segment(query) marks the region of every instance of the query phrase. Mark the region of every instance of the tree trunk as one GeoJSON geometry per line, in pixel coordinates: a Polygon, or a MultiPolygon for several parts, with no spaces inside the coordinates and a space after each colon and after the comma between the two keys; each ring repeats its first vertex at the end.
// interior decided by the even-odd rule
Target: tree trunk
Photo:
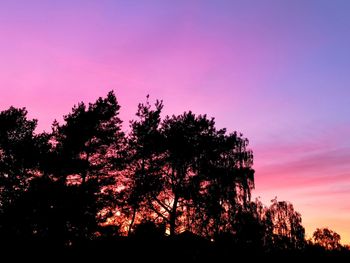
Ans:
{"type": "Polygon", "coordinates": [[[85,187],[86,179],[88,175],[89,160],[90,154],[88,153],[86,154],[86,158],[85,162],[86,160],[87,165],[81,175],[82,179],[82,186],[85,187]]]}
{"type": "Polygon", "coordinates": [[[134,207],[132,218],[130,224],[129,223],[128,236],[132,235],[131,234],[131,231],[135,220],[136,214],[137,209],[135,208],[134,207]]]}
{"type": "Polygon", "coordinates": [[[171,236],[175,235],[176,225],[177,209],[178,199],[179,199],[178,195],[175,195],[174,201],[172,209],[170,216],[170,221],[169,219],[170,227],[170,236],[171,236]]]}

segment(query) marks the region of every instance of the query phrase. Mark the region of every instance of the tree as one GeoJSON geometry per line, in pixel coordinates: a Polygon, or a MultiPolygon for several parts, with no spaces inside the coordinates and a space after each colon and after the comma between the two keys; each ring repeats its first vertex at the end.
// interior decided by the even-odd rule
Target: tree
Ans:
{"type": "Polygon", "coordinates": [[[129,160],[128,171],[125,175],[126,182],[124,182],[125,188],[120,192],[119,197],[122,209],[127,218],[130,218],[128,227],[128,234],[131,234],[135,221],[141,223],[142,218],[146,217],[150,212],[147,208],[152,210],[152,212],[156,211],[153,206],[152,201],[156,200],[162,186],[161,173],[163,164],[163,160],[160,156],[164,148],[163,143],[163,137],[159,129],[161,119],[160,116],[163,106],[162,101],[157,101],[153,110],[148,100],[149,96],[147,96],[147,102],[138,104],[138,109],[136,115],[139,119],[131,121],[131,131],[128,140],[128,146],[129,160]],[[143,213],[137,218],[137,212],[143,213]],[[143,211],[139,210],[143,206],[143,211]]]}
{"type": "Polygon", "coordinates": [[[302,249],[305,245],[305,230],[302,224],[301,214],[296,211],[291,203],[284,201],[277,201],[277,197],[276,199],[272,200],[272,204],[266,212],[266,224],[267,230],[266,235],[272,240],[269,242],[274,248],[283,249],[302,249]]]}
{"type": "Polygon", "coordinates": [[[118,117],[120,107],[112,90],[105,99],[100,97],[94,104],[90,103],[88,107],[82,102],[72,108],[72,112],[64,116],[65,123],[61,125],[55,121],[53,128],[53,133],[56,146],[55,149],[58,153],[58,157],[61,161],[59,170],[60,174],[66,177],[70,175],[79,175],[83,186],[88,179],[100,179],[107,174],[106,169],[110,168],[110,160],[115,162],[121,159],[121,149],[123,144],[124,134],[121,130],[122,121],[118,117]],[[113,159],[113,157],[120,157],[119,159],[113,159]]]}
{"type": "Polygon", "coordinates": [[[256,199],[255,201],[248,204],[246,209],[239,211],[236,217],[235,232],[235,240],[236,246],[242,247],[246,249],[248,248],[251,250],[258,250],[264,248],[264,239],[266,231],[265,224],[264,212],[265,208],[260,200],[256,199]]]}
{"type": "Polygon", "coordinates": [[[36,170],[38,167],[38,161],[37,146],[39,146],[39,142],[42,137],[36,136],[34,133],[37,123],[36,119],[28,120],[27,117],[27,110],[24,108],[17,108],[11,107],[7,110],[0,112],[0,209],[9,204],[23,191],[28,187],[29,179],[36,174],[36,170]]]}
{"type": "Polygon", "coordinates": [[[337,233],[334,231],[327,228],[317,228],[315,232],[313,234],[314,243],[328,250],[337,250],[341,248],[340,239],[341,241],[341,236],[337,233]]]}
{"type": "Polygon", "coordinates": [[[226,130],[222,129],[215,132],[210,141],[204,144],[205,153],[201,159],[200,164],[200,173],[204,175],[204,181],[202,185],[201,193],[198,197],[199,203],[205,210],[200,214],[204,214],[204,223],[206,235],[213,236],[219,235],[222,233],[233,233],[237,232],[237,216],[248,211],[251,195],[251,191],[254,187],[254,170],[251,168],[253,163],[253,157],[252,153],[248,148],[248,140],[242,137],[242,135],[235,132],[230,134],[226,134],[226,130]]]}
{"type": "Polygon", "coordinates": [[[178,116],[166,117],[162,124],[161,128],[165,141],[164,163],[162,178],[164,181],[162,192],[159,196],[159,211],[164,215],[169,227],[170,235],[174,235],[177,231],[178,226],[184,227],[183,223],[178,221],[179,218],[186,215],[191,203],[194,194],[199,191],[199,183],[202,179],[196,166],[196,158],[199,158],[202,150],[202,137],[209,135],[215,130],[213,121],[208,120],[205,116],[195,116],[191,111],[178,116]]]}
{"type": "Polygon", "coordinates": [[[78,199],[93,195],[94,199],[89,202],[80,202],[85,205],[84,217],[82,213],[81,222],[77,219],[72,227],[80,234],[81,238],[91,237],[98,228],[97,224],[99,220],[103,221],[105,218],[98,215],[100,210],[111,205],[111,199],[110,188],[114,187],[115,179],[118,170],[122,169],[122,164],[125,154],[124,148],[125,144],[124,134],[121,129],[122,122],[118,116],[120,107],[113,92],[109,92],[105,98],[98,98],[95,103],[90,103],[88,107],[82,102],[72,108],[72,112],[64,117],[64,122],[62,125],[57,122],[54,123],[52,141],[56,161],[49,171],[55,178],[65,181],[67,185],[72,184],[77,184],[77,193],[81,194],[72,197],[78,199]],[[85,220],[87,214],[96,221],[94,227],[92,224],[86,225],[85,220]]]}
{"type": "MultiPolygon", "coordinates": [[[[0,113],[0,238],[30,241],[38,240],[59,247],[97,238],[109,240],[120,234],[158,239],[166,232],[172,236],[182,233],[213,239],[219,244],[234,245],[239,249],[302,249],[305,244],[305,233],[300,215],[290,202],[273,200],[268,208],[258,200],[251,202],[251,192],[254,188],[253,154],[249,147],[249,141],[237,132],[228,133],[225,129],[217,129],[214,118],[209,118],[205,115],[195,115],[191,111],[161,118],[163,103],[157,100],[153,107],[148,101],[139,104],[135,120],[131,121],[128,137],[124,137],[119,116],[120,107],[113,92],[109,92],[107,96],[87,105],[80,103],[65,117],[63,123],[54,122],[52,133],[35,134],[36,120],[27,119],[27,110],[11,108],[0,113]]],[[[313,237],[315,243],[329,250],[340,249],[340,236],[332,230],[325,228],[316,230],[313,237]]]]}
{"type": "MultiPolygon", "coordinates": [[[[214,221],[219,225],[222,221],[222,217],[226,216],[225,227],[232,227],[231,220],[235,212],[231,213],[230,208],[236,211],[236,204],[245,205],[250,199],[250,191],[253,187],[252,155],[246,148],[248,141],[236,133],[226,135],[226,130],[216,130],[214,119],[209,119],[204,115],[195,116],[191,111],[178,116],[167,116],[162,122],[159,117],[163,105],[157,101],[155,110],[151,110],[150,103],[140,104],[138,112],[139,121],[132,121],[131,143],[134,161],[131,183],[125,190],[129,189],[129,203],[136,208],[143,202],[145,210],[145,216],[167,224],[170,235],[186,229],[204,235],[204,229],[214,221]],[[220,205],[220,215],[214,219],[214,204],[220,205]]],[[[134,222],[135,212],[130,222],[134,222]]]]}

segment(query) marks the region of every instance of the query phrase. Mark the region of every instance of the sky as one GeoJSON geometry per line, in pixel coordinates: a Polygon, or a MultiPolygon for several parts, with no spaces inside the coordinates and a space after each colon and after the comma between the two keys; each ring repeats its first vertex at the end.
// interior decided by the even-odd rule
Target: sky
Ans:
{"type": "Polygon", "coordinates": [[[317,227],[329,227],[342,235],[342,243],[350,243],[350,94],[350,0],[321,0],[201,1],[182,0],[172,1],[117,1],[95,0],[73,1],[1,0],[0,8],[0,111],[12,106],[26,107],[30,117],[39,119],[38,132],[49,131],[54,118],[61,121],[63,115],[69,113],[73,105],[81,101],[92,102],[113,89],[122,107],[121,116],[127,125],[134,116],[138,104],[149,94],[151,100],[162,99],[165,105],[164,114],[177,114],[190,110],[198,114],[205,113],[215,118],[218,127],[241,132],[248,138],[254,154],[255,184],[254,197],[259,197],[267,206],[273,198],[290,201],[301,214],[309,238],[317,227]]]}

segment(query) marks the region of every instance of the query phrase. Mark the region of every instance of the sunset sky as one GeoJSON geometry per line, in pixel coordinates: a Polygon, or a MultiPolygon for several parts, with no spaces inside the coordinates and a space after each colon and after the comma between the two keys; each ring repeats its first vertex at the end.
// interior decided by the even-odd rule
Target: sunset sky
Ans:
{"type": "Polygon", "coordinates": [[[10,106],[27,107],[30,116],[39,120],[38,132],[49,131],[54,118],[60,120],[79,101],[91,102],[113,89],[122,107],[121,116],[126,123],[133,117],[138,103],[149,93],[151,100],[164,99],[165,114],[180,113],[189,110],[215,117],[218,126],[242,132],[249,140],[255,155],[256,185],[254,196],[259,196],[266,205],[276,196],[281,200],[289,200],[302,215],[308,236],[318,227],[329,227],[342,235],[342,243],[350,243],[350,14],[350,1],[345,0],[235,1],[178,1],[109,1],[103,0],[65,1],[1,0],[0,8],[0,111],[10,106]]]}

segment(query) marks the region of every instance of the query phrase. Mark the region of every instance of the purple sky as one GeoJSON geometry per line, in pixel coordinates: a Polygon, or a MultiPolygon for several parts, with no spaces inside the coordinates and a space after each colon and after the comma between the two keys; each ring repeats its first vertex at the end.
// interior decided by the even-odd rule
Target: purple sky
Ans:
{"type": "Polygon", "coordinates": [[[126,122],[133,117],[138,103],[149,93],[152,99],[164,99],[166,113],[179,113],[190,109],[197,113],[205,113],[216,118],[218,126],[242,132],[249,140],[255,154],[256,184],[255,196],[260,196],[266,204],[276,196],[281,200],[290,200],[303,216],[303,221],[309,235],[318,227],[328,226],[342,235],[343,243],[350,243],[350,100],[350,1],[295,0],[285,1],[123,1],[35,1],[27,0],[19,1],[1,0],[0,5],[0,110],[6,109],[11,105],[19,107],[26,106],[30,116],[39,119],[39,131],[50,130],[50,126],[55,117],[59,120],[79,101],[91,102],[114,88],[122,108],[121,116],[126,122]]]}

